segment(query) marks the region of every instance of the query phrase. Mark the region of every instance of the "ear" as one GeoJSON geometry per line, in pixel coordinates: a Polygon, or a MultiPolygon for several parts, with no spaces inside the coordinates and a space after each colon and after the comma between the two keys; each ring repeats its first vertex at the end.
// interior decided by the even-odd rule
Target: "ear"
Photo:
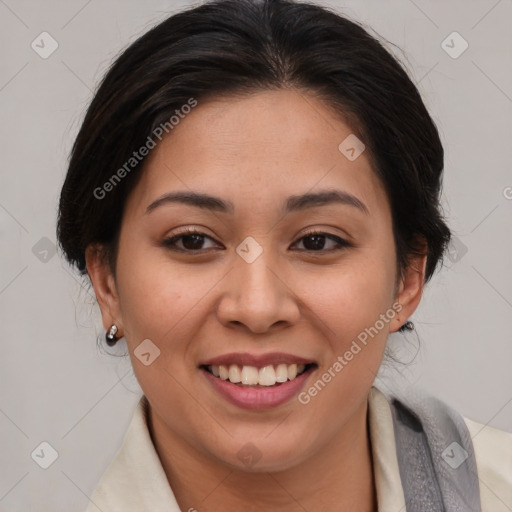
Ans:
{"type": "Polygon", "coordinates": [[[87,270],[93,286],[101,311],[103,326],[107,332],[114,323],[118,328],[118,332],[117,337],[122,337],[122,319],[116,283],[109,264],[104,256],[104,248],[99,244],[92,244],[87,247],[85,254],[87,270]]]}
{"type": "Polygon", "coordinates": [[[390,323],[390,332],[396,332],[407,320],[415,311],[421,299],[424,287],[424,282],[427,258],[426,243],[422,243],[422,255],[411,255],[408,261],[407,267],[404,271],[404,275],[400,279],[398,285],[395,300],[403,307],[400,311],[390,323]]]}

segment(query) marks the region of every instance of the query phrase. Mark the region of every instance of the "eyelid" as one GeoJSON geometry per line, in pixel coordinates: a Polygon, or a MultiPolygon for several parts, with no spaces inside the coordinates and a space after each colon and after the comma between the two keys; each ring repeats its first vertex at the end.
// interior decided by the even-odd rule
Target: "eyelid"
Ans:
{"type": "MultiPolygon", "coordinates": [[[[321,254],[336,252],[348,248],[355,247],[355,244],[351,243],[345,238],[322,230],[317,228],[318,229],[311,229],[299,235],[293,243],[293,247],[295,245],[305,238],[316,235],[324,237],[337,243],[337,247],[330,249],[322,249],[317,251],[304,249],[298,250],[298,252],[304,252],[313,255],[316,253],[321,254]]],[[[208,249],[198,249],[197,251],[177,248],[173,245],[183,237],[190,235],[197,235],[212,240],[217,243],[214,238],[196,228],[188,227],[164,239],[162,243],[165,247],[178,252],[193,254],[203,253],[210,250],[208,249]]]]}
{"type": "Polygon", "coordinates": [[[316,251],[310,250],[299,250],[299,252],[304,252],[310,255],[314,255],[316,254],[320,255],[339,251],[356,246],[345,238],[319,229],[313,229],[300,235],[292,245],[295,245],[305,238],[316,235],[324,237],[337,243],[337,247],[330,249],[324,249],[316,251]]]}
{"type": "Polygon", "coordinates": [[[213,237],[203,232],[197,228],[186,227],[176,233],[164,238],[162,241],[163,246],[177,252],[187,253],[191,253],[189,254],[204,252],[204,249],[199,249],[196,251],[184,249],[175,248],[174,244],[178,241],[184,237],[193,235],[197,235],[214,241],[217,243],[213,237]]]}

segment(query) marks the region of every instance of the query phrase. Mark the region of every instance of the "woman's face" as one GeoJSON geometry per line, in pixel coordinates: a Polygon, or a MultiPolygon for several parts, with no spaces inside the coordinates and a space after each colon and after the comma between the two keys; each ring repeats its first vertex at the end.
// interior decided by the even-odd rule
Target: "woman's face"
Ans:
{"type": "Polygon", "coordinates": [[[174,442],[193,448],[201,456],[245,469],[249,460],[257,461],[257,469],[276,470],[289,468],[325,449],[328,443],[351,424],[366,405],[367,396],[381,362],[387,336],[401,326],[417,305],[423,275],[395,288],[396,258],[390,209],[385,192],[371,168],[367,155],[351,138],[351,130],[314,97],[294,91],[267,91],[247,97],[200,102],[149,155],[143,175],[127,202],[120,235],[115,283],[111,278],[112,295],[104,294],[100,300],[106,329],[115,322],[126,339],[135,374],[150,403],[155,424],[174,442]],[[304,373],[293,378],[296,364],[304,373]],[[178,192],[185,200],[171,199],[178,192]],[[242,379],[248,384],[230,382],[242,379]]]}

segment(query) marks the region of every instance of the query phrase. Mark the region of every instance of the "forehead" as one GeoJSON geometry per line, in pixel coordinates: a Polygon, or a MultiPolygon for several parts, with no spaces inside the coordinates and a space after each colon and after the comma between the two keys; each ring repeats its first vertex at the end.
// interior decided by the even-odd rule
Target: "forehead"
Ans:
{"type": "Polygon", "coordinates": [[[159,196],[173,190],[192,190],[227,198],[235,204],[235,209],[252,208],[255,202],[267,209],[278,203],[280,208],[283,197],[329,188],[341,189],[357,197],[367,205],[370,211],[388,207],[385,194],[365,152],[352,161],[338,147],[349,137],[354,137],[352,129],[320,101],[307,93],[291,90],[261,92],[244,97],[227,97],[201,102],[188,114],[183,117],[152,151],[147,158],[141,180],[129,199],[129,209],[141,211],[159,196]]]}

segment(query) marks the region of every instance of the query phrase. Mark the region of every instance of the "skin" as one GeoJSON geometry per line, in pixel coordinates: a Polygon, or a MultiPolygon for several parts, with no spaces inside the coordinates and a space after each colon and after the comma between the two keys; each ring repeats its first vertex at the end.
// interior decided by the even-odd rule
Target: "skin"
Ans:
{"type": "Polygon", "coordinates": [[[398,279],[390,206],[366,152],[351,162],[337,148],[353,130],[319,100],[301,90],[265,91],[242,98],[220,98],[199,104],[149,155],[141,181],[129,196],[122,222],[115,279],[100,257],[100,247],[91,245],[86,252],[87,266],[100,306],[105,330],[115,323],[127,341],[134,372],[150,404],[149,426],[152,438],[181,510],[237,512],[241,510],[322,511],[373,511],[377,508],[367,416],[367,398],[382,359],[388,334],[397,330],[415,310],[422,296],[426,257],[413,258],[402,279],[398,279]],[[201,361],[230,352],[285,352],[316,361],[318,367],[303,386],[305,391],[348,349],[354,339],[398,301],[403,309],[306,405],[294,398],[280,406],[257,412],[237,408],[217,393],[198,368],[201,361]],[[326,189],[338,189],[352,194],[366,205],[369,215],[350,205],[333,203],[286,214],[281,211],[287,197],[326,189]],[[202,192],[233,202],[235,215],[176,203],[163,205],[145,215],[146,207],[165,193],[178,190],[202,192]],[[175,242],[187,254],[164,246],[161,241],[179,233],[185,227],[195,228],[205,235],[195,246],[189,238],[175,242]],[[235,250],[247,236],[253,237],[264,250],[254,262],[248,264],[235,250]],[[161,350],[160,356],[146,367],[133,353],[144,339],[149,339],[161,350]],[[326,236],[317,246],[304,235],[313,229],[348,240],[354,246],[333,250],[338,244],[326,236]],[[262,457],[249,467],[236,454],[250,441],[262,457]]]}

